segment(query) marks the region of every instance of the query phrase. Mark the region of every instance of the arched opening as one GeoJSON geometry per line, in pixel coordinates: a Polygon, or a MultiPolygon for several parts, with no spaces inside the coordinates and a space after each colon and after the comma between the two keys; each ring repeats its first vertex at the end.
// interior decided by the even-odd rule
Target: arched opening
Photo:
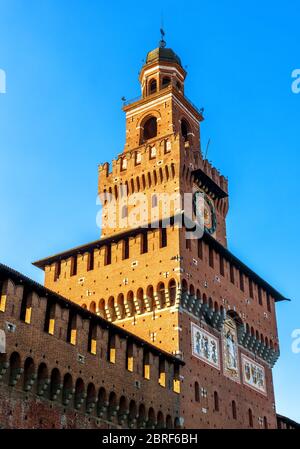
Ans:
{"type": "Polygon", "coordinates": [[[154,428],[155,426],[155,413],[153,408],[151,407],[150,407],[148,412],[148,416],[147,427],[150,428],[154,428]]]}
{"type": "Polygon", "coordinates": [[[134,316],[135,312],[134,301],[134,295],[132,291],[129,291],[127,295],[126,304],[127,302],[128,312],[129,316],[134,316]]]}
{"type": "Polygon", "coordinates": [[[164,76],[162,79],[162,88],[164,88],[170,85],[171,84],[171,80],[170,77],[164,76]]]}
{"type": "Polygon", "coordinates": [[[99,390],[98,394],[97,409],[97,415],[101,417],[104,413],[108,404],[107,401],[107,396],[106,391],[104,387],[101,387],[99,390]]]}
{"type": "Polygon", "coordinates": [[[156,79],[151,79],[149,82],[149,94],[152,94],[156,92],[157,90],[157,83],[156,79]]]}
{"type": "Polygon", "coordinates": [[[122,293],[118,295],[117,300],[118,318],[118,319],[122,319],[125,318],[125,313],[124,300],[124,296],[122,293]]]}
{"type": "Polygon", "coordinates": [[[116,393],[112,392],[111,392],[109,396],[108,407],[108,415],[111,416],[115,415],[117,410],[117,408],[118,406],[116,393]]]}
{"type": "Polygon", "coordinates": [[[102,299],[100,299],[98,307],[98,312],[99,316],[103,317],[101,318],[106,318],[105,307],[105,301],[102,297],[102,299]]]}
{"type": "Polygon", "coordinates": [[[84,401],[85,397],[85,390],[84,381],[80,378],[79,377],[76,381],[75,387],[74,402],[74,407],[77,409],[79,409],[84,401]]]}
{"type": "Polygon", "coordinates": [[[169,298],[170,306],[171,306],[175,305],[176,297],[176,281],[173,279],[172,278],[169,282],[168,291],[169,289],[169,298]]]}
{"type": "Polygon", "coordinates": [[[155,309],[154,291],[153,286],[151,285],[147,287],[147,289],[146,294],[148,299],[148,303],[151,311],[155,309]]]}
{"type": "Polygon", "coordinates": [[[162,412],[160,410],[157,415],[157,423],[156,428],[161,429],[165,428],[164,427],[164,417],[162,412]]]}
{"type": "Polygon", "coordinates": [[[144,404],[140,404],[138,412],[138,428],[144,428],[146,423],[146,409],[144,404]]]}
{"type": "Polygon", "coordinates": [[[160,308],[164,308],[165,306],[165,286],[162,282],[158,284],[157,289],[157,293],[158,299],[160,306],[160,308]]]}
{"type": "Polygon", "coordinates": [[[56,400],[60,392],[62,387],[61,383],[61,379],[60,370],[59,372],[58,368],[54,368],[51,373],[50,382],[50,400],[56,400]]]}
{"type": "Polygon", "coordinates": [[[115,308],[115,301],[113,296],[112,296],[108,298],[107,309],[108,307],[107,314],[108,318],[110,321],[114,321],[116,319],[115,308]]]}
{"type": "Polygon", "coordinates": [[[24,380],[23,387],[25,391],[29,391],[31,389],[36,377],[35,372],[35,367],[33,359],[29,357],[29,358],[26,359],[24,365],[24,380]]]}
{"type": "Polygon", "coordinates": [[[129,412],[128,417],[129,423],[129,427],[133,426],[133,425],[137,418],[137,406],[135,401],[133,400],[131,400],[129,406],[129,412]]]}
{"type": "Polygon", "coordinates": [[[125,397],[126,396],[121,396],[119,403],[119,406],[118,415],[119,422],[121,425],[124,421],[127,415],[128,410],[127,401],[125,397]]]}
{"type": "Polygon", "coordinates": [[[268,423],[267,418],[265,415],[263,419],[264,424],[264,428],[267,429],[268,429],[268,423]]]}
{"type": "Polygon", "coordinates": [[[171,429],[173,428],[172,423],[172,419],[170,415],[167,415],[166,420],[166,427],[167,429],[171,429]]]}
{"type": "Polygon", "coordinates": [[[41,363],[38,368],[37,379],[37,393],[39,396],[43,396],[48,388],[48,386],[50,382],[48,374],[48,369],[45,363],[41,363]]]}
{"type": "Polygon", "coordinates": [[[95,301],[92,301],[90,304],[89,309],[92,313],[96,313],[96,305],[95,301]]]}
{"type": "Polygon", "coordinates": [[[94,409],[96,402],[96,391],[95,387],[93,383],[89,383],[87,389],[86,405],[86,409],[87,413],[92,413],[90,412],[94,409]]]}
{"type": "Polygon", "coordinates": [[[153,138],[157,136],[157,121],[156,117],[150,117],[145,123],[143,127],[143,141],[145,141],[153,138]]]}
{"type": "Polygon", "coordinates": [[[144,301],[144,296],[143,289],[141,288],[139,288],[137,292],[137,299],[140,313],[144,313],[145,312],[144,301]]]}
{"type": "Polygon", "coordinates": [[[73,382],[72,377],[68,372],[64,377],[63,384],[62,401],[64,405],[68,405],[68,404],[72,397],[73,393],[73,382]]]}
{"type": "Polygon", "coordinates": [[[190,128],[188,122],[184,119],[182,119],[181,124],[181,134],[185,142],[189,140],[189,132],[190,128]]]}

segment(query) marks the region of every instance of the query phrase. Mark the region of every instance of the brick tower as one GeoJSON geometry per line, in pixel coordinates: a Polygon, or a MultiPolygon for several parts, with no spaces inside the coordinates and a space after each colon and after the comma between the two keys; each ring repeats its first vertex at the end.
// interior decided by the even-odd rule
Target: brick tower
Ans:
{"type": "MultiPolygon", "coordinates": [[[[161,350],[173,354],[185,363],[177,387],[179,397],[181,426],[188,428],[239,427],[276,427],[276,416],[271,369],[279,354],[275,309],[275,302],[286,299],[227,249],[226,228],[226,216],[228,209],[228,181],[202,156],[200,141],[200,124],[203,119],[202,111],[197,109],[185,95],[185,71],[178,56],[166,46],[163,38],[158,48],[149,52],[140,73],[141,97],[131,102],[125,102],[123,109],[126,115],[126,138],[124,150],[110,166],[107,162],[99,166],[99,192],[103,205],[103,231],[99,240],[38,261],[35,265],[45,270],[45,286],[64,296],[154,345],[161,350]],[[189,238],[199,204],[205,226],[203,236],[189,238]]],[[[158,388],[168,388],[165,361],[161,356],[158,373],[144,372],[145,378],[158,375],[158,388]]],[[[125,369],[135,371],[134,357],[125,369]]]]}

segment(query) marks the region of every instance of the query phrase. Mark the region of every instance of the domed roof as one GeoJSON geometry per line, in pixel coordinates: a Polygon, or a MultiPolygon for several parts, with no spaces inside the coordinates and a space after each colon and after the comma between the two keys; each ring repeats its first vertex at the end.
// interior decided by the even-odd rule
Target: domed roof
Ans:
{"type": "Polygon", "coordinates": [[[181,66],[181,61],[180,59],[175,53],[172,49],[160,46],[160,47],[148,52],[146,59],[146,64],[153,62],[156,60],[160,61],[164,61],[176,63],[181,66]]]}

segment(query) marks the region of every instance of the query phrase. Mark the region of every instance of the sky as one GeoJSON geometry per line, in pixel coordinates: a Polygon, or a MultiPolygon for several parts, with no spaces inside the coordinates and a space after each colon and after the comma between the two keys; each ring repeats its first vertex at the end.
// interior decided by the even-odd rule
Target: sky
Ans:
{"type": "Polygon", "coordinates": [[[292,332],[300,328],[299,277],[299,227],[300,95],[292,92],[292,71],[300,68],[300,52],[299,1],[277,2],[252,0],[247,2],[223,0],[181,2],[165,0],[161,9],[158,3],[90,1],[41,0],[0,0],[0,69],[6,73],[6,94],[0,94],[0,261],[43,283],[43,273],[31,265],[32,261],[99,238],[100,232],[96,224],[97,165],[113,158],[124,150],[125,122],[121,98],[134,98],[140,94],[138,74],[148,51],[157,47],[162,16],[168,45],[179,55],[188,73],[184,91],[197,106],[205,108],[205,121],[201,124],[202,148],[210,141],[208,159],[229,178],[230,206],[227,222],[228,246],[233,253],[292,301],[277,303],[277,317],[281,351],[281,356],[274,369],[274,378],[277,412],[300,422],[300,354],[292,351],[292,332]]]}

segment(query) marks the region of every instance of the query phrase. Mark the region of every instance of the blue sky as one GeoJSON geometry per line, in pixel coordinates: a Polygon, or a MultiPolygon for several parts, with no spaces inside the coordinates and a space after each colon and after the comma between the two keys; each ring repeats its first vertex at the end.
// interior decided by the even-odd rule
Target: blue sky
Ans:
{"type": "Polygon", "coordinates": [[[202,126],[202,147],[211,139],[208,158],[229,178],[230,210],[227,221],[229,249],[293,301],[277,304],[278,325],[281,344],[281,356],[273,372],[278,412],[300,421],[300,354],[291,353],[291,332],[300,327],[299,282],[299,221],[300,95],[291,93],[292,71],[300,67],[300,53],[299,2],[241,1],[180,2],[165,0],[162,11],[157,4],[116,1],[112,3],[96,0],[70,2],[66,0],[0,0],[0,69],[6,70],[7,94],[0,94],[0,189],[1,209],[0,232],[0,260],[41,282],[43,274],[30,264],[34,260],[98,238],[99,230],[96,226],[97,163],[110,160],[124,149],[125,126],[121,97],[131,98],[139,95],[138,73],[148,50],[157,47],[161,17],[163,11],[167,44],[177,52],[187,67],[186,94],[200,107],[205,106],[205,120],[202,126]]]}

